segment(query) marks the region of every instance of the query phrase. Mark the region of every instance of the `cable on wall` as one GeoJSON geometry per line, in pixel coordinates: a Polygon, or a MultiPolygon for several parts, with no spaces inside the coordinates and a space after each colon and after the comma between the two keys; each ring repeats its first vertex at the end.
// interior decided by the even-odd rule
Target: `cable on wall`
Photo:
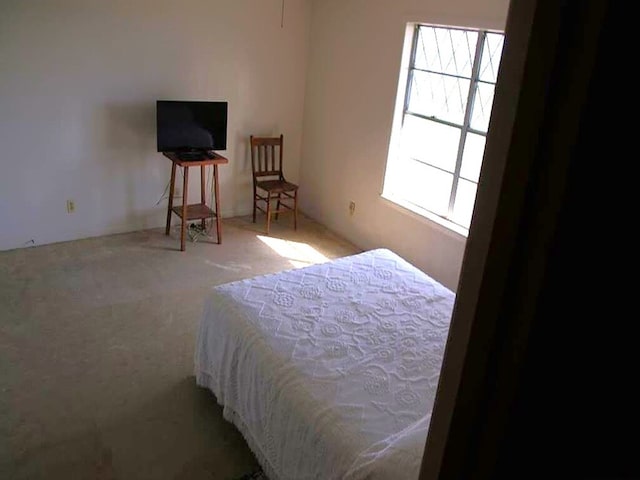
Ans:
{"type": "Polygon", "coordinates": [[[283,28],[284,24],[284,16],[285,4],[285,0],[282,0],[281,17],[281,28],[283,28]]]}

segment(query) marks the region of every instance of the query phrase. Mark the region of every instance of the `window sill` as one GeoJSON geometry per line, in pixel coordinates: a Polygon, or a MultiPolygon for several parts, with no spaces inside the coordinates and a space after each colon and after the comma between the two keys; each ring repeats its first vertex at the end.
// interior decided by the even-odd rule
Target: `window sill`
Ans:
{"type": "Polygon", "coordinates": [[[468,234],[468,229],[454,223],[428,211],[397,197],[388,194],[382,193],[380,197],[382,201],[398,210],[430,225],[435,224],[439,229],[445,233],[466,241],[468,234]]]}

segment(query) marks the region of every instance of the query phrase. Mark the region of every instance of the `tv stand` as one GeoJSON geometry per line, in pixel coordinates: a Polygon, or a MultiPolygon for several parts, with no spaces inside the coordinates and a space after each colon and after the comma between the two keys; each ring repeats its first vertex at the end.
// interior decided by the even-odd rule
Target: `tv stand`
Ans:
{"type": "Polygon", "coordinates": [[[179,159],[185,161],[202,160],[207,159],[211,159],[215,157],[215,152],[208,150],[197,150],[193,151],[183,151],[175,152],[175,156],[179,159]]]}
{"type": "Polygon", "coordinates": [[[221,244],[221,221],[219,213],[219,186],[218,165],[227,164],[228,159],[214,152],[210,151],[206,157],[192,160],[188,160],[178,157],[177,153],[164,152],[163,155],[172,161],[172,165],[166,227],[165,234],[169,236],[172,212],[181,218],[181,251],[185,251],[185,243],[186,223],[191,220],[201,220],[204,229],[207,218],[216,218],[217,243],[221,244]],[[188,205],[188,181],[189,167],[200,166],[201,174],[201,203],[188,205]],[[213,183],[215,210],[208,207],[205,200],[205,168],[209,165],[213,166],[214,185],[213,183]],[[175,187],[176,170],[178,166],[184,168],[183,193],[182,205],[174,207],[173,202],[175,187]]]}

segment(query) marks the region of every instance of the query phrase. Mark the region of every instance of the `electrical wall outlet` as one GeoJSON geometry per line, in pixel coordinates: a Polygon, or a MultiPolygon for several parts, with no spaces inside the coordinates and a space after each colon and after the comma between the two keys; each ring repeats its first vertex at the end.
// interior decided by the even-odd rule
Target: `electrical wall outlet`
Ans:
{"type": "Polygon", "coordinates": [[[175,186],[174,189],[174,198],[178,198],[182,196],[181,190],[180,186],[175,186]]]}
{"type": "Polygon", "coordinates": [[[349,211],[350,215],[354,215],[356,206],[355,202],[351,201],[349,204],[349,211]]]}
{"type": "Polygon", "coordinates": [[[67,212],[68,213],[74,213],[75,211],[75,202],[72,200],[67,200],[66,204],[67,212]]]}

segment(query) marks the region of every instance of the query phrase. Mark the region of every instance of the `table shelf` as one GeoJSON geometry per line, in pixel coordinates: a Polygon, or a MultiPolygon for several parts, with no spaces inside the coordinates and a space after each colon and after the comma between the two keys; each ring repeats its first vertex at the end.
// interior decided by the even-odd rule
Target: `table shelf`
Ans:
{"type": "MultiPolygon", "coordinates": [[[[188,204],[187,207],[186,221],[202,219],[216,218],[216,213],[210,208],[206,205],[202,204],[188,204]]],[[[172,211],[182,219],[182,206],[177,206],[172,208],[172,211]]]]}

